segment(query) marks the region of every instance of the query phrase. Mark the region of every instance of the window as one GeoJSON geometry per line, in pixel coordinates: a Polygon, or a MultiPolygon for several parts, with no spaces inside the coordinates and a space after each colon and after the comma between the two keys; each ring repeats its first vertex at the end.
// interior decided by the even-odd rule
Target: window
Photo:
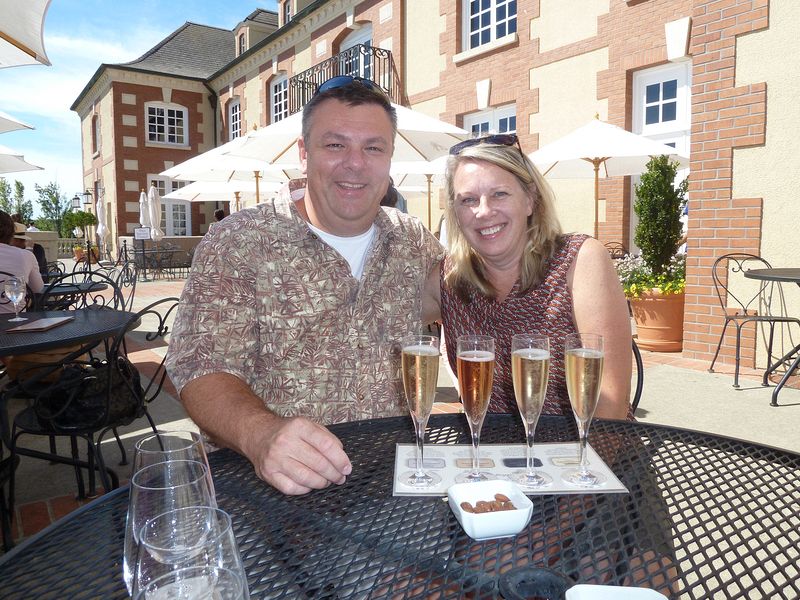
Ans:
{"type": "Polygon", "coordinates": [[[492,133],[507,133],[516,132],[516,119],[515,106],[511,105],[482,111],[464,116],[464,129],[469,130],[473,137],[479,137],[492,133]]]}
{"type": "Polygon", "coordinates": [[[241,104],[239,99],[234,99],[230,101],[228,111],[229,141],[241,136],[242,131],[241,112],[241,104]]]}
{"type": "Polygon", "coordinates": [[[162,104],[146,104],[147,138],[149,142],[186,146],[188,142],[186,135],[187,117],[187,112],[185,108],[178,106],[169,106],[162,104]]]}
{"type": "Polygon", "coordinates": [[[673,138],[677,135],[689,135],[691,116],[688,62],[649,69],[634,74],[634,100],[633,105],[634,131],[663,142],[665,138],[673,138]]]}
{"type": "Polygon", "coordinates": [[[97,154],[100,150],[101,146],[100,127],[100,119],[99,115],[94,115],[91,122],[92,132],[92,153],[97,154]]]}
{"type": "Polygon", "coordinates": [[[290,20],[292,15],[291,8],[291,0],[286,0],[283,4],[283,25],[287,24],[290,20]]]}
{"type": "Polygon", "coordinates": [[[464,0],[464,38],[463,51],[476,48],[516,32],[517,0],[464,0]]]}
{"type": "Polygon", "coordinates": [[[289,116],[288,85],[288,79],[284,74],[273,80],[270,85],[271,111],[271,123],[277,122],[289,116]]]}
{"type": "Polygon", "coordinates": [[[151,176],[148,180],[154,183],[161,197],[161,222],[160,227],[166,236],[186,236],[190,235],[191,227],[191,214],[188,201],[163,199],[163,196],[169,191],[174,191],[186,185],[189,182],[156,177],[151,176]]]}
{"type": "Polygon", "coordinates": [[[340,71],[344,75],[358,76],[367,79],[372,80],[372,54],[364,47],[370,47],[372,42],[372,29],[370,24],[350,33],[340,44],[340,52],[342,53],[340,71]]]}
{"type": "Polygon", "coordinates": [[[245,53],[247,49],[246,42],[246,36],[244,32],[241,32],[238,37],[238,52],[237,56],[240,56],[245,53]]]}

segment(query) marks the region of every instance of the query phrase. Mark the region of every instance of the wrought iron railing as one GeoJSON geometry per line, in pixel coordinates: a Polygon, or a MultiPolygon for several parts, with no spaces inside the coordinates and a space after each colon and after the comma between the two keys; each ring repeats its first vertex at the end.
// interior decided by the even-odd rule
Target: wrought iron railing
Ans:
{"type": "Polygon", "coordinates": [[[375,83],[385,90],[391,99],[397,103],[401,103],[399,79],[396,72],[391,51],[363,44],[358,44],[300,73],[289,79],[289,112],[293,114],[299,111],[310,99],[320,84],[333,77],[343,75],[360,76],[375,83]]]}

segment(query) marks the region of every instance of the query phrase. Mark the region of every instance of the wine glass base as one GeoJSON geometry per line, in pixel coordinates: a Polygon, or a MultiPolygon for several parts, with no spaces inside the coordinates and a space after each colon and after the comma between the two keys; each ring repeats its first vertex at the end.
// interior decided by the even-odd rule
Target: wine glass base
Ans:
{"type": "Polygon", "coordinates": [[[536,489],[550,487],[553,482],[552,478],[546,474],[537,472],[530,474],[526,471],[513,472],[510,479],[522,487],[528,489],[536,489]]]}
{"type": "Polygon", "coordinates": [[[419,475],[415,472],[405,472],[399,476],[398,481],[405,486],[415,488],[426,488],[433,487],[441,483],[441,477],[434,473],[426,473],[419,475]]]}
{"type": "Polygon", "coordinates": [[[15,317],[17,318],[12,318],[7,321],[10,322],[18,322],[27,321],[28,319],[29,318],[19,317],[15,317]]]}
{"type": "Polygon", "coordinates": [[[488,481],[498,479],[496,475],[485,472],[481,472],[475,473],[470,472],[466,473],[461,473],[454,478],[457,483],[470,483],[484,481],[488,481]]]}
{"type": "Polygon", "coordinates": [[[579,487],[592,488],[598,487],[602,485],[606,482],[606,478],[601,474],[591,471],[581,471],[579,468],[562,473],[562,480],[565,482],[579,487]]]}

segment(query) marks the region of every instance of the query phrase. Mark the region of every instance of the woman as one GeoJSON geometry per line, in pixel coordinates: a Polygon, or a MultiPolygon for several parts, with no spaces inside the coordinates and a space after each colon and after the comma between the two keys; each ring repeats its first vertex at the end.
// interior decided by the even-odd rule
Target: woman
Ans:
{"type": "Polygon", "coordinates": [[[448,201],[445,213],[451,254],[442,265],[440,303],[449,364],[455,370],[456,342],[458,335],[480,333],[496,338],[496,369],[489,411],[512,412],[517,410],[513,390],[510,355],[511,337],[517,333],[538,333],[550,336],[551,352],[550,376],[544,414],[571,414],[564,373],[564,337],[573,332],[598,333],[604,337],[605,357],[603,381],[596,416],[608,418],[628,417],[631,370],[631,330],[625,299],[608,253],[600,242],[583,234],[562,234],[549,186],[521,150],[516,135],[505,134],[470,140],[452,147],[447,172],[448,201]]]}

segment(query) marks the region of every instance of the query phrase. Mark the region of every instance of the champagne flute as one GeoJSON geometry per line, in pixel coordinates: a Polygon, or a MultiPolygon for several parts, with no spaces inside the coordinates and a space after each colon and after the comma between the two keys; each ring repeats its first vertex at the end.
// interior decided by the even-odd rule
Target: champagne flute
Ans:
{"type": "Polygon", "coordinates": [[[597,406],[602,380],[604,356],[603,339],[601,335],[586,333],[584,334],[569,334],[565,340],[565,361],[566,381],[570,400],[578,428],[580,440],[580,460],[579,467],[568,471],[562,474],[563,480],[574,485],[585,487],[597,487],[606,481],[604,476],[588,469],[587,442],[589,426],[597,406]]]}
{"type": "Polygon", "coordinates": [[[423,451],[425,429],[431,412],[436,391],[439,367],[439,338],[431,335],[409,335],[402,338],[401,343],[402,347],[401,366],[404,391],[416,432],[416,471],[400,474],[400,481],[405,485],[420,488],[431,487],[441,482],[441,477],[434,473],[427,473],[424,468],[423,451]]]}
{"type": "Polygon", "coordinates": [[[550,352],[548,336],[533,334],[521,334],[512,336],[511,356],[513,385],[517,404],[525,428],[526,438],[526,469],[512,473],[512,480],[526,488],[540,488],[549,486],[553,479],[543,473],[538,473],[534,466],[534,434],[544,403],[549,375],[550,352]]]}
{"type": "Polygon", "coordinates": [[[491,395],[495,357],[495,340],[489,336],[481,335],[464,335],[457,338],[457,374],[461,399],[471,432],[472,450],[472,468],[470,472],[458,475],[455,479],[458,483],[467,482],[487,481],[494,478],[491,474],[479,471],[479,439],[491,395]]]}
{"type": "Polygon", "coordinates": [[[207,469],[208,482],[212,498],[215,498],[215,491],[206,451],[201,435],[194,431],[160,431],[147,435],[135,443],[131,475],[135,474],[142,468],[149,465],[170,460],[182,460],[197,461],[203,463],[207,469]]]}
{"type": "Polygon", "coordinates": [[[11,277],[5,280],[4,287],[5,296],[13,305],[15,313],[15,317],[9,320],[9,322],[18,322],[27,320],[27,318],[21,317],[19,315],[20,309],[24,302],[26,294],[26,284],[24,280],[18,277],[11,277]]]}
{"type": "Polygon", "coordinates": [[[204,566],[199,567],[195,566],[174,570],[152,581],[135,595],[135,600],[246,600],[241,575],[233,570],[218,567],[204,566]]]}
{"type": "Polygon", "coordinates": [[[208,484],[206,465],[197,461],[174,460],[154,464],[144,467],[134,474],[131,480],[129,502],[124,542],[123,567],[123,575],[128,591],[132,596],[136,563],[139,547],[139,536],[142,526],[150,519],[169,510],[190,506],[209,506],[216,505],[208,484]]]}
{"type": "Polygon", "coordinates": [[[205,506],[194,506],[168,511],[147,521],[139,534],[140,546],[135,577],[134,592],[146,588],[149,583],[173,571],[188,567],[222,567],[238,573],[242,577],[243,598],[249,598],[245,573],[233,531],[230,515],[219,509],[205,506]]]}

